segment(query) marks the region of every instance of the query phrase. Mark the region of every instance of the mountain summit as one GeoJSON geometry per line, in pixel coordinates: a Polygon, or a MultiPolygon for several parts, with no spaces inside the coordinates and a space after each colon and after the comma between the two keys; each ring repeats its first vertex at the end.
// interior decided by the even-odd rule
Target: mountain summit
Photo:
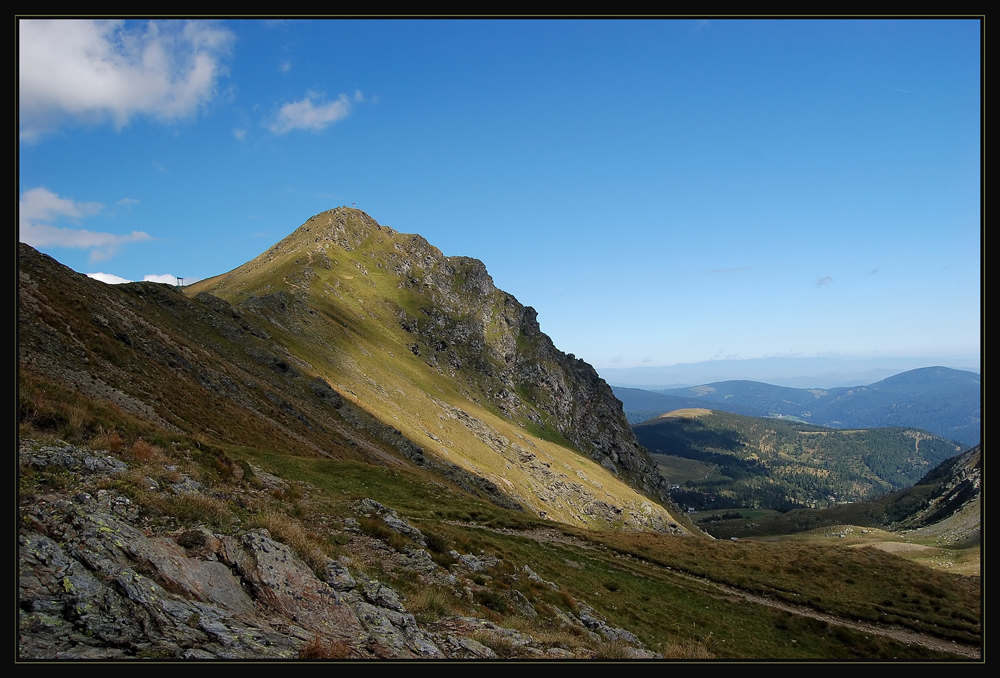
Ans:
{"type": "Polygon", "coordinates": [[[636,441],[616,397],[588,363],[559,351],[539,328],[535,310],[496,288],[482,261],[466,257],[446,257],[419,235],[404,234],[381,225],[362,211],[341,207],[316,215],[276,245],[238,269],[187,288],[188,295],[210,294],[228,301],[238,312],[262,318],[268,331],[309,373],[332,383],[337,391],[418,445],[426,455],[452,463],[489,482],[519,504],[560,520],[582,523],[622,524],[662,529],[675,522],[658,506],[636,495],[625,483],[660,501],[668,501],[654,462],[636,441]]]}
{"type": "Polygon", "coordinates": [[[500,505],[576,525],[686,532],[664,506],[671,506],[653,461],[636,440],[616,398],[590,365],[556,349],[538,325],[535,311],[496,287],[480,260],[445,256],[420,236],[397,233],[358,210],[339,208],[315,216],[286,238],[244,266],[182,290],[147,282],[112,287],[80,276],[22,244],[19,320],[22,392],[31,384],[57,385],[114,406],[170,431],[196,434],[216,444],[264,446],[281,453],[363,460],[432,472],[448,482],[500,505]]]}

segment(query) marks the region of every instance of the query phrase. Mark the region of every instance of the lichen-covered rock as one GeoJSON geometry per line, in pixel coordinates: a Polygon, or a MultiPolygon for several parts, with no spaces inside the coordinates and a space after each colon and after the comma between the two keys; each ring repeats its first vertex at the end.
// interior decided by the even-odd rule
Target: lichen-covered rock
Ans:
{"type": "Polygon", "coordinates": [[[373,515],[377,516],[391,529],[403,535],[408,537],[422,546],[426,546],[426,539],[419,529],[415,528],[400,517],[396,511],[381,504],[369,498],[364,498],[355,504],[358,512],[369,516],[373,515]]]}
{"type": "MultiPolygon", "coordinates": [[[[121,472],[122,463],[107,463],[94,472],[75,462],[95,455],[81,448],[66,453],[67,446],[53,445],[58,454],[31,452],[42,448],[25,443],[21,452],[23,465],[38,459],[72,459],[63,490],[35,496],[21,506],[19,545],[19,657],[37,659],[83,659],[156,658],[219,659],[292,658],[318,651],[324,656],[391,659],[533,657],[554,656],[547,645],[528,633],[506,629],[477,617],[445,617],[427,626],[419,623],[398,590],[360,571],[351,572],[352,559],[329,560],[311,567],[263,528],[222,535],[202,525],[160,528],[142,519],[133,503],[110,489],[91,490],[121,472]]],[[[516,582],[523,572],[529,580],[544,581],[527,566],[504,572],[504,563],[494,556],[453,553],[455,574],[436,564],[426,550],[411,546],[401,553],[372,538],[358,535],[358,543],[384,554],[385,564],[419,577],[421,581],[478,605],[491,580],[516,582]],[[488,585],[474,584],[460,576],[463,571],[488,585]]],[[[633,646],[638,657],[645,651],[632,633],[608,626],[594,611],[581,603],[577,617],[555,610],[546,612],[575,627],[575,634],[593,641],[620,640],[633,646]]],[[[531,600],[514,588],[490,592],[490,600],[503,600],[510,611],[526,619],[539,616],[531,600]]],[[[393,517],[413,539],[424,536],[388,507],[366,498],[355,507],[373,515],[393,517]]],[[[173,497],[171,488],[148,490],[173,497]]],[[[46,461],[38,468],[49,469],[55,464],[46,461]]]]}

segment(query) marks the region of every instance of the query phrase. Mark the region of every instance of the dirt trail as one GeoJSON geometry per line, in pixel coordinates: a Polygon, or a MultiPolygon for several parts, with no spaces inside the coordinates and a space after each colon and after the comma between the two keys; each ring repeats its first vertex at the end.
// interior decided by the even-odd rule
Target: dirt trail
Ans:
{"type": "MultiPolygon", "coordinates": [[[[885,625],[853,620],[818,611],[814,609],[764,597],[705,578],[683,572],[676,569],[670,569],[674,575],[714,587],[726,596],[739,598],[794,614],[849,628],[869,634],[887,637],[906,644],[917,645],[933,650],[955,654],[962,657],[973,659],[981,659],[981,648],[958,643],[895,625],[885,625]]],[[[564,534],[558,530],[540,529],[525,531],[494,529],[491,531],[530,538],[540,542],[566,544],[589,549],[599,548],[592,544],[564,534]]]]}
{"type": "Polygon", "coordinates": [[[929,649],[956,654],[963,657],[981,659],[981,648],[969,646],[897,626],[876,624],[855,620],[851,620],[825,613],[803,606],[799,606],[753,594],[709,580],[691,575],[677,573],[682,576],[712,585],[726,594],[741,597],[746,600],[794,614],[857,630],[866,633],[888,637],[903,643],[922,646],[929,649]]]}

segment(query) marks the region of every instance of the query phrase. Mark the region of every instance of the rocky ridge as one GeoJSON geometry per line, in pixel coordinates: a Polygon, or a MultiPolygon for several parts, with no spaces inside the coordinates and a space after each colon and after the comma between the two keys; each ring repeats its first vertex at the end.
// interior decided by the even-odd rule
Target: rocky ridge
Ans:
{"type": "MultiPolygon", "coordinates": [[[[149,283],[109,286],[76,274],[27,246],[20,245],[19,363],[23,382],[28,379],[38,396],[56,387],[121,410],[169,432],[200,435],[225,443],[397,465],[413,464],[439,474],[462,489],[506,508],[530,509],[548,517],[587,524],[685,532],[662,504],[655,467],[635,441],[610,390],[583,361],[570,361],[587,378],[575,379],[516,345],[524,340],[509,328],[490,332],[490,346],[513,346],[510,367],[472,333],[462,342],[453,333],[444,352],[465,361],[453,376],[440,368],[447,360],[420,362],[409,346],[428,346],[430,330],[404,327],[405,305],[428,317],[471,318],[460,293],[445,290],[444,280],[482,292],[517,311],[517,301],[494,288],[481,263],[461,258],[457,270],[419,236],[400,236],[357,211],[333,211],[349,227],[316,233],[315,220],[244,267],[190,291],[191,298],[168,286],[149,283]],[[344,254],[363,255],[359,242],[367,242],[377,256],[360,258],[391,277],[363,311],[360,299],[352,309],[347,287],[358,268],[344,254]],[[597,470],[554,456],[538,432],[573,448],[568,436],[586,441],[572,425],[581,416],[580,431],[594,429],[594,444],[576,447],[602,465],[597,470]],[[622,484],[610,485],[603,473],[614,473],[642,489],[653,502],[622,484]],[[537,386],[509,375],[529,368],[541,375],[537,386]],[[414,297],[404,294],[412,278],[431,291],[414,297]],[[498,404],[511,403],[514,385],[535,398],[518,397],[505,411],[498,404]],[[482,275],[461,275],[462,265],[482,275]]],[[[28,408],[21,420],[44,427],[63,425],[28,408]]],[[[529,335],[557,359],[565,359],[541,333],[529,335]]]]}
{"type": "MultiPolygon", "coordinates": [[[[413,337],[409,349],[436,369],[481,386],[480,392],[507,417],[526,419],[540,426],[549,426],[614,473],[625,476],[649,494],[666,500],[665,483],[651,458],[636,441],[617,398],[591,365],[557,349],[538,324],[536,310],[496,287],[483,262],[464,256],[446,257],[419,235],[404,234],[382,225],[361,211],[338,207],[310,218],[304,225],[244,268],[251,274],[290,256],[309,263],[296,278],[300,301],[309,304],[308,284],[317,266],[330,269],[337,250],[362,256],[368,263],[355,266],[365,276],[377,268],[394,274],[398,289],[410,293],[416,302],[410,309],[398,307],[398,325],[413,337]]],[[[207,288],[219,291],[248,289],[241,266],[207,288]]],[[[260,302],[243,301],[244,307],[260,302]]]]}
{"type": "Polygon", "coordinates": [[[917,486],[929,486],[933,487],[919,507],[906,517],[891,525],[893,530],[901,530],[912,536],[936,536],[941,542],[960,546],[981,542],[982,446],[978,445],[964,453],[942,463],[918,482],[917,486]]]}
{"type": "MultiPolygon", "coordinates": [[[[398,591],[364,572],[362,563],[367,557],[391,562],[426,584],[449,588],[456,599],[486,599],[502,594],[521,615],[538,616],[538,606],[516,591],[505,594],[490,593],[480,572],[499,577],[528,577],[558,590],[556,583],[541,580],[527,564],[501,571],[497,557],[452,552],[449,568],[437,564],[423,547],[427,538],[390,508],[366,498],[355,503],[355,516],[381,521],[391,532],[407,536],[414,544],[400,553],[383,541],[362,535],[356,518],[343,518],[340,533],[350,538],[352,555],[307,564],[293,549],[260,527],[221,534],[201,524],[159,524],[114,487],[116,478],[129,474],[130,466],[114,455],[56,442],[21,441],[20,460],[26,476],[60,477],[61,490],[49,487],[22,510],[19,538],[19,636],[21,658],[70,659],[158,658],[213,659],[288,658],[494,658],[500,656],[542,658],[593,657],[605,643],[617,643],[629,657],[654,657],[631,632],[611,626],[590,607],[578,602],[576,612],[539,607],[579,638],[575,644],[547,641],[521,631],[503,628],[483,617],[443,615],[420,623],[398,591]]],[[[169,486],[147,478],[152,493],[175,496],[206,491],[190,478],[179,477],[169,486]]],[[[270,475],[258,493],[285,481],[270,475]]]]}
{"type": "MultiPolygon", "coordinates": [[[[440,376],[458,388],[462,396],[443,405],[441,415],[467,423],[470,418],[481,421],[469,430],[480,440],[482,427],[493,428],[492,440],[510,439],[465,406],[465,402],[492,412],[537,436],[577,449],[660,504],[671,505],[665,483],[648,453],[639,445],[611,389],[589,364],[557,349],[539,327],[535,310],[496,288],[483,263],[467,257],[447,257],[420,236],[396,232],[356,209],[338,208],[312,217],[292,234],[249,263],[219,277],[194,285],[190,292],[224,297],[244,318],[255,315],[300,337],[316,333],[324,318],[336,318],[331,335],[344,329],[351,338],[367,334],[372,320],[382,325],[389,338],[363,350],[356,363],[340,360],[339,374],[353,370],[355,380],[368,381],[375,397],[392,401],[397,395],[370,367],[359,366],[390,343],[409,353],[408,359],[440,376]],[[467,416],[453,417],[455,406],[467,416]]],[[[622,522],[622,516],[604,510],[600,501],[624,509],[624,524],[683,531],[676,521],[647,502],[634,502],[635,510],[602,496],[601,488],[564,473],[558,480],[527,470],[533,484],[564,499],[564,510],[582,521],[622,522]]],[[[520,492],[518,503],[552,512],[533,493],[520,492]]],[[[419,429],[424,436],[445,446],[444,439],[424,420],[419,429]]],[[[511,493],[502,473],[478,473],[511,493]]],[[[394,361],[402,360],[394,348],[390,352],[394,361]]]]}

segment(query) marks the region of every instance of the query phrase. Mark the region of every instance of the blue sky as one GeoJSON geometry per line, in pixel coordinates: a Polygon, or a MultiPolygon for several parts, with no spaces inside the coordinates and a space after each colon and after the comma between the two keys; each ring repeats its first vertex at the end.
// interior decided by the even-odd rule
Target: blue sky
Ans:
{"type": "Polygon", "coordinates": [[[423,236],[446,254],[481,258],[499,286],[538,310],[540,324],[560,348],[600,367],[654,366],[714,359],[777,356],[978,356],[981,332],[981,91],[980,22],[973,20],[360,21],[20,22],[19,27],[19,237],[78,271],[135,280],[210,277],[248,261],[322,210],[354,203],[384,225],[423,236]]]}

